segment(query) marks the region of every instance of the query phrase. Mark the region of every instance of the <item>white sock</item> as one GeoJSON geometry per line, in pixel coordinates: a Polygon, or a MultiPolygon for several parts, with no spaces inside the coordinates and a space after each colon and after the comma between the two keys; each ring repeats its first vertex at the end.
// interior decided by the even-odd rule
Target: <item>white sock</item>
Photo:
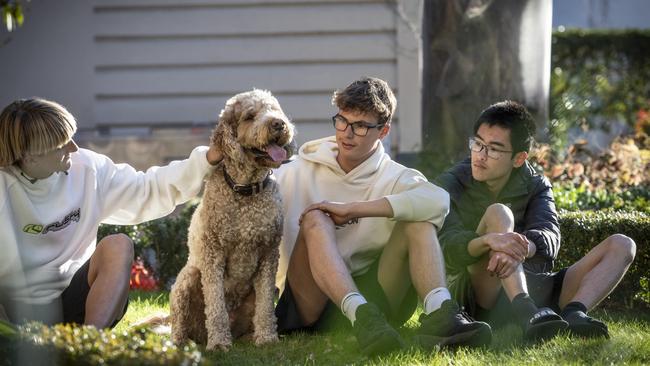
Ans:
{"type": "Polygon", "coordinates": [[[361,305],[367,303],[366,299],[358,292],[350,292],[344,296],[341,302],[341,309],[344,315],[350,320],[353,326],[356,319],[356,309],[361,305]]]}
{"type": "Polygon", "coordinates": [[[444,287],[439,287],[432,290],[425,296],[424,301],[424,313],[429,314],[436,310],[440,308],[442,303],[447,300],[451,299],[450,293],[448,289],[444,287]]]}

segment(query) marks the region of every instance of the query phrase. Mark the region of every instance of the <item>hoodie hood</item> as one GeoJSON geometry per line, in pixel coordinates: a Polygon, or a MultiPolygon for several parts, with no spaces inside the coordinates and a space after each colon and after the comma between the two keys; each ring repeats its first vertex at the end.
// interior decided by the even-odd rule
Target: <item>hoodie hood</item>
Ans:
{"type": "Polygon", "coordinates": [[[315,164],[323,165],[330,169],[334,174],[341,177],[344,181],[357,184],[362,183],[369,183],[377,177],[374,174],[380,169],[383,161],[389,158],[385,151],[382,143],[379,143],[373,154],[358,166],[346,174],[340,166],[336,159],[339,151],[335,136],[331,136],[324,138],[304,143],[299,150],[299,154],[300,158],[315,164]]]}

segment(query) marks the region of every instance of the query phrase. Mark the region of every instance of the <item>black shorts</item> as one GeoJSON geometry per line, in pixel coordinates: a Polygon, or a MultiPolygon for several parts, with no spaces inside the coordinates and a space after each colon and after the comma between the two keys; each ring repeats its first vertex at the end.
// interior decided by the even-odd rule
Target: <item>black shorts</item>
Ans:
{"type": "MultiPolygon", "coordinates": [[[[73,276],[70,283],[60,296],[51,303],[47,304],[39,305],[26,304],[17,302],[8,303],[7,310],[9,316],[14,322],[21,323],[26,320],[34,320],[42,322],[46,324],[69,323],[83,324],[85,319],[85,314],[86,302],[90,289],[88,282],[88,277],[90,262],[90,258],[84,265],[77,270],[73,276]]],[[[120,321],[126,312],[128,305],[128,299],[121,314],[117,320],[111,325],[111,329],[120,321]]]]}
{"type": "MultiPolygon", "coordinates": [[[[559,300],[567,267],[557,272],[536,273],[536,272],[525,271],[528,290],[530,296],[538,307],[547,307],[553,309],[556,313],[560,313],[559,300]]],[[[504,325],[513,322],[512,309],[510,301],[503,290],[501,290],[493,309],[483,309],[474,303],[474,311],[470,313],[478,320],[485,321],[494,326],[504,325]]]]}
{"type": "MultiPolygon", "coordinates": [[[[285,284],[285,288],[275,308],[278,325],[278,332],[284,334],[299,331],[327,331],[345,329],[350,328],[350,322],[343,314],[338,305],[328,301],[317,322],[309,326],[303,326],[292,291],[287,280],[285,284]]],[[[395,327],[399,327],[411,317],[417,306],[418,297],[412,284],[409,288],[398,311],[394,313],[391,309],[386,296],[377,279],[379,258],[371,266],[366,273],[353,278],[358,290],[368,301],[378,306],[391,324],[395,327]]]]}

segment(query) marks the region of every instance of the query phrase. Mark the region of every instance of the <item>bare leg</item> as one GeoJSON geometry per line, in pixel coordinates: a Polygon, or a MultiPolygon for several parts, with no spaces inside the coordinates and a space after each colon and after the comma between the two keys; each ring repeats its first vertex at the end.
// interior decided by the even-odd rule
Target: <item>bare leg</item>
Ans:
{"type": "Polygon", "coordinates": [[[384,249],[380,258],[378,273],[378,280],[388,298],[392,310],[397,312],[412,281],[414,288],[422,300],[433,288],[446,287],[444,267],[441,250],[438,241],[435,228],[430,222],[397,222],[388,243],[384,249]]]}
{"type": "MultiPolygon", "coordinates": [[[[486,254],[480,261],[468,267],[469,272],[472,284],[478,305],[486,309],[491,309],[495,303],[502,287],[511,301],[518,293],[527,292],[526,281],[521,264],[514,273],[505,279],[501,279],[488,272],[487,267],[489,258],[486,254]]],[[[502,204],[494,204],[489,206],[478,225],[477,230],[477,235],[483,235],[489,233],[497,233],[512,232],[514,229],[514,217],[510,209],[506,206],[502,204]]]]}
{"type": "MultiPolygon", "coordinates": [[[[322,313],[327,303],[328,299],[339,306],[344,296],[351,292],[359,292],[338,250],[335,235],[335,228],[332,220],[319,210],[314,210],[307,212],[303,218],[301,228],[289,264],[287,279],[292,290],[297,307],[304,325],[310,325],[316,322],[322,313]]],[[[371,355],[389,352],[402,346],[401,336],[386,322],[382,313],[374,304],[364,304],[357,308],[353,331],[358,341],[362,353],[371,355]]]]}
{"type": "Polygon", "coordinates": [[[130,271],[134,255],[133,243],[129,237],[123,234],[116,234],[105,237],[98,243],[96,251],[91,258],[88,275],[88,282],[90,289],[86,302],[85,318],[84,323],[88,325],[93,325],[99,328],[109,327],[121,314],[127,301],[129,285],[130,271]]]}
{"type": "Polygon", "coordinates": [[[290,259],[287,275],[287,280],[291,288],[304,325],[310,325],[318,320],[329,298],[338,306],[346,294],[358,290],[344,262],[339,253],[336,243],[334,223],[322,211],[314,210],[304,215],[298,238],[290,259]]]}
{"type": "Polygon", "coordinates": [[[564,308],[569,302],[579,302],[585,305],[588,310],[593,308],[609,294],[621,280],[634,259],[636,252],[636,245],[632,239],[624,235],[616,234],[609,237],[588,252],[585,256],[568,268],[564,279],[559,302],[560,308],[564,308]]]}

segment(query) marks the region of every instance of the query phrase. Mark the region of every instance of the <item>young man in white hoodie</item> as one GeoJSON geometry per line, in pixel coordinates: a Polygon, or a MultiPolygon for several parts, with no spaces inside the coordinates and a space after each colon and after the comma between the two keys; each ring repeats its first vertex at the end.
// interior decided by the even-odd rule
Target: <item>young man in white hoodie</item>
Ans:
{"type": "Polygon", "coordinates": [[[363,78],[352,83],[345,90],[334,92],[333,103],[339,110],[332,120],[337,135],[303,144],[297,160],[278,169],[276,174],[283,197],[285,217],[283,238],[277,284],[283,291],[276,309],[279,331],[284,332],[300,329],[324,329],[337,322],[337,318],[347,317],[363,353],[371,355],[389,352],[405,345],[395,327],[403,324],[414,313],[418,295],[424,302],[424,313],[420,316],[419,341],[426,348],[432,349],[437,345],[483,345],[491,341],[491,331],[487,323],[475,322],[463,315],[446,288],[442,255],[436,234],[449,210],[449,196],[444,190],[428,182],[422,174],[392,161],[384,151],[381,141],[389,132],[396,99],[386,81],[374,78],[363,78]]]}
{"type": "Polygon", "coordinates": [[[120,320],[126,310],[131,262],[133,258],[133,242],[123,234],[106,236],[96,243],[97,230],[100,223],[127,225],[154,219],[168,214],[178,205],[197,195],[202,186],[203,178],[222,157],[214,147],[196,147],[187,160],[173,162],[164,167],[154,167],[144,172],[136,172],[130,165],[113,163],[108,157],[78,147],[72,138],[76,130],[76,120],[65,108],[54,102],[36,98],[16,101],[7,106],[0,115],[0,234],[0,318],[17,323],[27,320],[38,320],[48,323],[83,323],[101,328],[113,326],[120,320]]]}

